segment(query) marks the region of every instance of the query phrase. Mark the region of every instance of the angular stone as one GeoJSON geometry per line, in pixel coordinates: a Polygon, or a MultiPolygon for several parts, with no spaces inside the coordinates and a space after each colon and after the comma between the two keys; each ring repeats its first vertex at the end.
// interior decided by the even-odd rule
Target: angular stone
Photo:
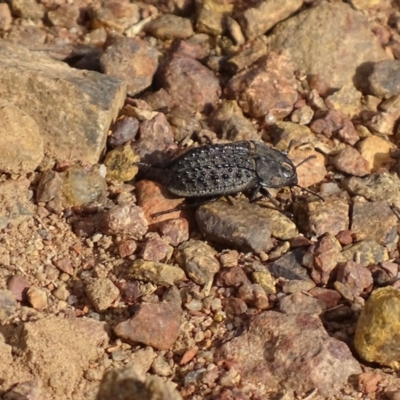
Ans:
{"type": "Polygon", "coordinates": [[[370,94],[380,98],[389,98],[400,94],[400,60],[385,60],[375,63],[373,66],[372,72],[368,78],[368,82],[370,94]]]}
{"type": "Polygon", "coordinates": [[[125,100],[125,86],[120,80],[91,71],[77,70],[37,52],[31,52],[23,47],[4,40],[0,40],[0,68],[2,72],[2,78],[0,82],[0,90],[3,100],[9,101],[29,115],[36,121],[43,139],[45,152],[55,159],[62,160],[79,160],[92,165],[97,162],[104,149],[108,130],[112,121],[117,115],[125,100]]]}
{"type": "Polygon", "coordinates": [[[344,188],[353,195],[359,195],[364,197],[371,201],[384,201],[391,205],[393,204],[398,208],[400,208],[400,197],[398,194],[400,190],[400,180],[397,174],[381,173],[383,174],[371,174],[364,178],[352,177],[343,180],[344,188]]]}
{"type": "Polygon", "coordinates": [[[196,31],[201,32],[212,35],[219,35],[223,33],[224,27],[224,19],[232,13],[234,5],[228,2],[223,2],[216,0],[205,0],[201,1],[196,1],[196,31]]]}
{"type": "Polygon", "coordinates": [[[140,38],[131,38],[122,36],[115,39],[113,43],[107,48],[101,57],[100,61],[102,70],[108,75],[120,78],[126,82],[127,86],[127,94],[133,96],[148,88],[151,84],[158,65],[158,59],[156,49],[140,38]]]}
{"type": "Polygon", "coordinates": [[[261,398],[266,397],[268,392],[278,389],[281,385],[289,390],[301,393],[316,389],[320,395],[326,398],[333,398],[346,384],[351,375],[361,373],[361,369],[357,361],[353,358],[349,349],[346,344],[329,336],[323,327],[322,323],[318,317],[304,314],[286,315],[273,311],[265,311],[250,320],[248,328],[241,334],[223,345],[217,352],[217,358],[234,364],[241,377],[241,383],[253,385],[258,388],[258,393],[261,398]]]}
{"type": "Polygon", "coordinates": [[[306,231],[317,236],[320,236],[328,232],[333,235],[335,235],[344,230],[349,228],[349,205],[347,199],[336,197],[329,197],[324,202],[319,200],[307,203],[303,202],[297,204],[295,208],[295,214],[298,219],[298,224],[306,231]]]}
{"type": "Polygon", "coordinates": [[[185,39],[193,35],[193,29],[191,24],[190,19],[184,18],[171,14],[164,14],[159,17],[151,21],[144,26],[144,31],[153,36],[159,39],[166,40],[181,39],[185,39]]]}
{"type": "Polygon", "coordinates": [[[118,32],[122,33],[128,28],[137,23],[140,19],[140,13],[139,6],[134,3],[127,2],[123,0],[103,0],[99,2],[91,4],[92,22],[92,28],[96,28],[105,27],[118,32]]]}
{"type": "Polygon", "coordinates": [[[171,197],[163,186],[155,182],[148,180],[141,180],[135,185],[136,189],[137,202],[143,211],[149,224],[150,229],[154,230],[161,222],[181,217],[185,212],[181,210],[158,216],[154,216],[156,213],[173,209],[183,203],[183,198],[169,198],[171,197]]]}
{"type": "Polygon", "coordinates": [[[303,263],[311,269],[311,277],[317,285],[321,284],[326,285],[330,279],[334,269],[338,263],[345,260],[341,253],[342,247],[335,237],[328,234],[320,239],[316,245],[309,248],[304,258],[303,263]]]}
{"type": "Polygon", "coordinates": [[[111,280],[107,278],[99,278],[95,279],[86,286],[86,293],[90,301],[95,308],[97,312],[101,312],[107,310],[112,305],[119,295],[119,290],[111,280]]]}
{"type": "Polygon", "coordinates": [[[333,158],[333,164],[338,170],[350,175],[359,176],[365,176],[371,172],[370,164],[357,150],[350,146],[346,146],[340,153],[333,158]]]}
{"type": "Polygon", "coordinates": [[[160,236],[156,233],[148,233],[146,236],[146,242],[142,245],[140,255],[144,260],[158,262],[163,261],[167,261],[171,257],[173,250],[172,246],[169,246],[167,242],[160,238],[160,236]]]}
{"type": "Polygon", "coordinates": [[[0,114],[0,119],[2,122],[0,126],[0,170],[7,173],[22,174],[34,171],[38,166],[44,157],[43,140],[40,134],[38,125],[33,118],[22,110],[9,103],[1,101],[0,114]]]}
{"type": "Polygon", "coordinates": [[[147,221],[141,208],[134,205],[115,205],[102,216],[102,220],[100,224],[103,231],[109,234],[124,234],[129,236],[134,239],[141,239],[148,229],[147,221]]]}
{"type": "Polygon", "coordinates": [[[209,282],[220,269],[220,265],[217,259],[215,258],[216,252],[213,248],[206,243],[202,241],[192,239],[181,244],[175,251],[175,257],[176,261],[180,266],[194,282],[200,285],[203,285],[209,282]]]}
{"type": "Polygon", "coordinates": [[[158,350],[169,350],[178,338],[181,314],[181,310],[171,303],[159,303],[157,304],[142,304],[138,309],[135,315],[128,320],[119,323],[114,329],[115,334],[120,338],[128,341],[132,343],[142,343],[146,345],[151,346],[158,350]]]}
{"type": "Polygon", "coordinates": [[[248,7],[238,18],[241,26],[247,39],[253,39],[265,33],[279,22],[286,19],[296,12],[303,4],[302,0],[287,0],[278,2],[274,0],[265,0],[258,3],[257,7],[248,7]]]}
{"type": "Polygon", "coordinates": [[[355,202],[352,207],[351,224],[351,230],[354,235],[357,235],[358,238],[374,240],[382,245],[388,245],[394,242],[397,236],[397,231],[398,219],[387,202],[383,201],[379,201],[375,202],[368,202],[364,203],[360,202],[355,202]]]}
{"type": "Polygon", "coordinates": [[[139,260],[135,260],[132,264],[127,271],[129,278],[134,279],[142,280],[146,282],[150,282],[157,285],[167,286],[171,286],[177,282],[187,279],[185,273],[181,268],[166,264],[150,261],[139,260]]]}
{"type": "Polygon", "coordinates": [[[367,268],[360,265],[352,261],[347,261],[347,262],[339,264],[336,279],[347,286],[352,292],[353,296],[358,296],[362,294],[365,290],[370,288],[374,282],[372,276],[371,271],[367,268]]]}
{"type": "Polygon", "coordinates": [[[360,265],[365,266],[382,263],[384,261],[388,260],[389,258],[388,252],[386,248],[378,243],[372,240],[363,240],[353,245],[342,252],[344,258],[349,261],[353,261],[357,257],[357,261],[360,265]]]}
{"type": "Polygon", "coordinates": [[[288,50],[295,63],[303,68],[309,77],[314,77],[318,80],[319,92],[328,93],[331,88],[337,89],[347,84],[353,84],[354,74],[358,83],[366,80],[362,68],[376,61],[387,59],[387,55],[371,30],[366,16],[354,10],[348,5],[341,2],[321,3],[317,6],[309,8],[278,24],[272,32],[271,43],[271,50],[288,50]]]}
{"type": "Polygon", "coordinates": [[[255,205],[243,203],[231,205],[221,201],[204,205],[196,211],[196,218],[200,231],[205,235],[208,240],[214,241],[236,247],[244,251],[252,251],[256,252],[265,251],[270,246],[271,236],[271,227],[268,221],[262,218],[262,209],[255,205]],[[256,225],[258,230],[253,230],[256,225]]]}
{"type": "Polygon", "coordinates": [[[116,148],[108,152],[104,161],[107,168],[107,174],[110,178],[118,180],[124,182],[132,180],[136,175],[138,171],[138,167],[133,164],[140,161],[139,156],[133,153],[131,146],[129,143],[122,146],[116,148]]]}
{"type": "Polygon", "coordinates": [[[303,258],[306,251],[300,248],[289,252],[284,255],[278,259],[268,264],[268,270],[277,278],[281,277],[290,280],[300,280],[311,281],[307,273],[306,268],[302,266],[303,258]]]}
{"type": "Polygon", "coordinates": [[[247,69],[240,72],[233,77],[228,83],[226,89],[228,98],[234,99],[238,102],[244,113],[256,118],[265,118],[267,115],[274,119],[281,119],[290,114],[297,99],[297,90],[294,72],[295,68],[288,55],[272,52],[264,56],[254,63],[247,69]]]}
{"type": "Polygon", "coordinates": [[[219,81],[212,71],[203,65],[198,61],[191,58],[185,55],[171,55],[166,61],[160,71],[159,80],[161,85],[172,97],[177,104],[182,104],[201,112],[210,112],[217,102],[220,96],[221,92],[219,81]]]}
{"type": "Polygon", "coordinates": [[[358,114],[361,108],[361,98],[362,94],[351,84],[345,85],[336,92],[326,98],[326,103],[329,108],[332,108],[342,113],[351,118],[358,114]]]}
{"type": "Polygon", "coordinates": [[[295,293],[279,298],[279,310],[286,314],[313,314],[320,315],[327,309],[326,304],[322,301],[316,298],[303,293],[295,293]]]}
{"type": "Polygon", "coordinates": [[[372,171],[376,171],[385,166],[393,161],[391,157],[391,152],[394,148],[392,143],[380,137],[374,135],[366,138],[359,143],[358,146],[359,151],[363,158],[369,163],[369,167],[372,171]]]}
{"type": "Polygon", "coordinates": [[[339,111],[333,110],[329,110],[320,117],[314,120],[310,125],[310,129],[316,134],[321,134],[327,137],[327,138],[336,137],[342,141],[351,145],[354,145],[359,140],[359,136],[350,118],[346,116],[339,111]]]}

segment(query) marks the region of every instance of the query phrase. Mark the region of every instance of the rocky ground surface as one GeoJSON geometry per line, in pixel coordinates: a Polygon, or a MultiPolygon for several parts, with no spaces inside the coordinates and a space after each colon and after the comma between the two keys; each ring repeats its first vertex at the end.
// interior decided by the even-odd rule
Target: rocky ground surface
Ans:
{"type": "Polygon", "coordinates": [[[140,2],[121,0],[11,0],[0,4],[0,398],[5,400],[74,399],[255,399],[291,400],[298,399],[400,399],[400,301],[399,282],[400,150],[400,2],[386,0],[310,1],[148,0],[140,2]],[[183,203],[162,185],[139,172],[136,163],[161,164],[195,146],[259,139],[285,152],[294,139],[289,155],[295,164],[311,157],[297,169],[299,185],[317,192],[325,201],[299,187],[270,190],[283,212],[276,210],[265,197],[251,204],[245,192],[191,209],[154,216],[183,203]]]}

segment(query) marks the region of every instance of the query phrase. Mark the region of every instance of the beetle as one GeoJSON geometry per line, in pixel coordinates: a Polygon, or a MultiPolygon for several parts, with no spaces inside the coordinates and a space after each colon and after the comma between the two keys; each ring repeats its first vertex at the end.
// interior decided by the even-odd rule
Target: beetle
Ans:
{"type": "MultiPolygon", "coordinates": [[[[270,196],[267,188],[276,188],[298,186],[298,179],[296,167],[316,156],[308,157],[296,166],[290,159],[286,153],[268,146],[263,142],[252,140],[244,140],[225,144],[211,144],[192,148],[164,165],[154,165],[143,163],[137,163],[145,172],[147,179],[158,181],[173,195],[190,199],[197,199],[197,202],[155,214],[156,216],[217,200],[222,196],[231,195],[239,192],[251,191],[250,201],[254,201],[260,191],[268,197],[278,209],[279,207],[270,196]]],[[[303,188],[308,191],[322,199],[319,195],[307,189],[303,188]]]]}

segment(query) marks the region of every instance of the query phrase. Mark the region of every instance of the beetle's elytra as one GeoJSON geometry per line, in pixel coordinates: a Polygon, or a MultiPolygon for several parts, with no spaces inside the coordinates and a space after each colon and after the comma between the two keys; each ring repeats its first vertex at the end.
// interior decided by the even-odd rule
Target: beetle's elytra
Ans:
{"type": "Polygon", "coordinates": [[[297,178],[296,167],[285,153],[270,147],[262,142],[250,140],[223,144],[206,145],[201,147],[193,148],[163,166],[156,166],[140,163],[139,164],[147,173],[148,179],[158,181],[164,185],[170,193],[179,197],[212,199],[244,191],[252,191],[251,199],[255,198],[260,189],[277,188],[288,186],[297,186],[297,178]]]}

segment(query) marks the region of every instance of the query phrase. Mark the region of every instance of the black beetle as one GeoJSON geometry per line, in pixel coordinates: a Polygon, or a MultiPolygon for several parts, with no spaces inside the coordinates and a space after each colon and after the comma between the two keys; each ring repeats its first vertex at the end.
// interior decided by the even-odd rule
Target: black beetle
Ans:
{"type": "MultiPolygon", "coordinates": [[[[249,140],[223,144],[212,144],[190,149],[181,155],[166,164],[157,166],[143,163],[136,164],[146,171],[146,178],[157,181],[165,186],[170,193],[179,197],[199,199],[196,203],[187,206],[197,206],[206,202],[215,200],[225,195],[229,195],[244,191],[251,191],[250,201],[254,201],[260,190],[272,200],[267,189],[272,188],[280,188],[286,186],[298,186],[296,167],[286,153],[268,146],[263,142],[249,140]]],[[[184,208],[182,207],[154,214],[160,215],[184,208]]],[[[307,161],[313,157],[308,157],[301,164],[307,161]]]]}

